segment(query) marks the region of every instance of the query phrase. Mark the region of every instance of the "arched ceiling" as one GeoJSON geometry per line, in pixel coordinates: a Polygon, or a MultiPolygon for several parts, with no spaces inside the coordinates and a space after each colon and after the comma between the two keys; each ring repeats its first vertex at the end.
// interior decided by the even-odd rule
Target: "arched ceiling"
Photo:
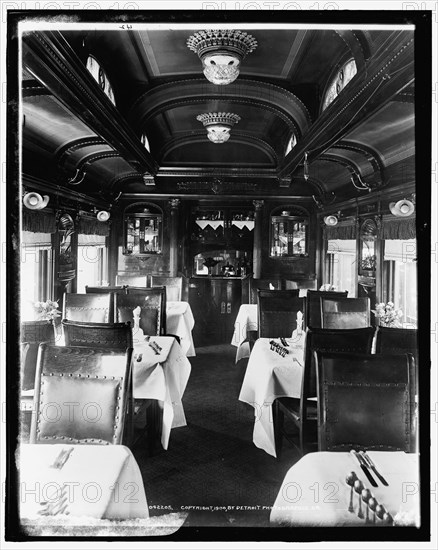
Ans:
{"type": "Polygon", "coordinates": [[[141,25],[129,30],[115,30],[109,28],[89,29],[77,25],[73,30],[29,32],[23,38],[23,173],[58,186],[111,200],[121,192],[174,194],[182,185],[187,191],[192,183],[222,180],[229,189],[242,183],[254,183],[254,195],[289,195],[298,190],[303,197],[335,193],[339,199],[357,196],[364,190],[400,183],[400,175],[413,174],[415,147],[413,30],[366,31],[342,29],[268,28],[242,28],[257,39],[257,48],[243,60],[239,77],[231,85],[219,86],[209,83],[204,76],[198,56],[186,46],[187,38],[198,29],[141,25]],[[228,112],[238,114],[241,120],[232,128],[230,141],[223,144],[211,144],[202,123],[195,117],[206,112],[228,112]],[[351,57],[356,60],[357,74],[325,111],[320,112],[324,93],[336,71],[351,57]],[[93,55],[104,69],[114,91],[115,105],[110,102],[85,68],[87,55],[93,55]],[[285,156],[286,148],[293,133],[297,139],[297,145],[285,156]],[[143,134],[148,138],[149,151],[140,143],[143,134]],[[304,157],[308,158],[308,177],[304,177],[304,157]]]}

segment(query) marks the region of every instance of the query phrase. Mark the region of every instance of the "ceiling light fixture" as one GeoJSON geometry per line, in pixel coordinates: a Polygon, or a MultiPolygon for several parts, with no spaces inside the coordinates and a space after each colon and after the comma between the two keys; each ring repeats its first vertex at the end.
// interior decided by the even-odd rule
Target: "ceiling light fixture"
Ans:
{"type": "Polygon", "coordinates": [[[257,42],[253,36],[238,30],[229,29],[225,30],[208,30],[196,32],[187,39],[187,47],[198,55],[202,62],[204,75],[212,83],[218,85],[226,85],[235,81],[239,74],[240,70],[240,64],[247,54],[255,50],[257,46],[257,42]]]}
{"type": "Polygon", "coordinates": [[[224,143],[229,140],[231,128],[241,120],[240,116],[232,113],[204,113],[197,116],[197,120],[203,123],[207,130],[207,136],[210,141],[214,143],[224,143]]]}

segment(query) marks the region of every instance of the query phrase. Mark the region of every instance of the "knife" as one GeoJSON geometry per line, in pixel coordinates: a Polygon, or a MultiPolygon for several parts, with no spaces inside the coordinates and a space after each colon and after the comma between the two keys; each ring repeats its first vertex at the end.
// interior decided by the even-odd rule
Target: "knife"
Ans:
{"type": "Polygon", "coordinates": [[[362,470],[371,484],[375,487],[379,486],[369,471],[366,463],[362,456],[354,450],[351,450],[350,453],[354,456],[355,456],[362,470]]]}
{"type": "Polygon", "coordinates": [[[372,470],[376,475],[383,485],[387,486],[389,485],[385,478],[379,473],[374,463],[369,456],[365,451],[361,451],[360,453],[361,455],[364,459],[367,464],[372,470]]]}

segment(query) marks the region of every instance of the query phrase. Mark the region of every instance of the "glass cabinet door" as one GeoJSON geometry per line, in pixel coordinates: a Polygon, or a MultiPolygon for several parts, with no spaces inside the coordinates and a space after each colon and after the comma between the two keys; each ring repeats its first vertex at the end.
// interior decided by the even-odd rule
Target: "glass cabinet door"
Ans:
{"type": "Polygon", "coordinates": [[[149,208],[145,208],[142,212],[125,212],[124,224],[125,232],[125,238],[124,253],[130,255],[140,255],[161,254],[162,250],[162,215],[153,213],[149,208]]]}
{"type": "Polygon", "coordinates": [[[376,256],[375,243],[377,236],[377,226],[374,220],[370,219],[366,219],[362,225],[360,233],[360,256],[359,275],[369,276],[374,277],[376,269],[376,256]]]}
{"type": "Polygon", "coordinates": [[[308,220],[296,216],[292,216],[285,212],[277,216],[271,216],[271,240],[270,253],[271,257],[297,257],[307,256],[308,253],[307,246],[308,220]]]}

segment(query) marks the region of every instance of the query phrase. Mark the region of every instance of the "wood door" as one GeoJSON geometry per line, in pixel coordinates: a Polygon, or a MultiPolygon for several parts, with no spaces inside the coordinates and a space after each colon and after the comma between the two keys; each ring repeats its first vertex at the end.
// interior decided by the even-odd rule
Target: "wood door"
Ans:
{"type": "Polygon", "coordinates": [[[230,343],[234,329],[234,324],[241,302],[242,292],[240,279],[213,278],[207,279],[191,278],[189,286],[189,301],[195,320],[195,325],[193,333],[195,346],[203,346],[226,343],[230,343]]]}

